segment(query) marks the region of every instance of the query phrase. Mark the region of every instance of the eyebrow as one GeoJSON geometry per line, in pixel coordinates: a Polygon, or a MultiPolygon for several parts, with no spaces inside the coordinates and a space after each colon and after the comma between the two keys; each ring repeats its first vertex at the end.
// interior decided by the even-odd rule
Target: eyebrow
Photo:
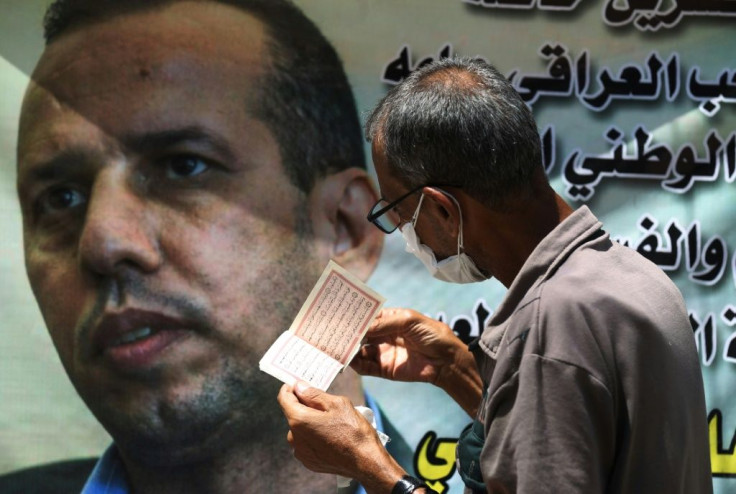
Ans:
{"type": "Polygon", "coordinates": [[[237,162],[236,156],[231,147],[224,138],[200,126],[188,126],[183,128],[137,134],[130,134],[122,137],[121,144],[126,148],[140,154],[144,154],[186,143],[194,143],[204,147],[218,154],[224,159],[230,162],[237,162]]]}
{"type": "MultiPolygon", "coordinates": [[[[188,126],[183,128],[137,134],[129,134],[124,136],[118,141],[125,148],[139,154],[145,154],[187,143],[193,143],[208,149],[219,155],[228,162],[233,163],[237,161],[235,154],[225,139],[214,133],[200,126],[188,126]]],[[[61,152],[49,160],[32,166],[30,170],[22,174],[20,183],[21,187],[27,183],[50,181],[63,177],[78,170],[91,161],[90,157],[93,153],[81,148],[72,148],[61,152]]]]}
{"type": "Polygon", "coordinates": [[[22,174],[19,167],[19,173],[20,183],[24,184],[29,181],[34,182],[52,181],[68,174],[70,169],[77,170],[89,161],[89,154],[79,149],[71,149],[60,152],[51,159],[32,166],[30,170],[22,174]]]}

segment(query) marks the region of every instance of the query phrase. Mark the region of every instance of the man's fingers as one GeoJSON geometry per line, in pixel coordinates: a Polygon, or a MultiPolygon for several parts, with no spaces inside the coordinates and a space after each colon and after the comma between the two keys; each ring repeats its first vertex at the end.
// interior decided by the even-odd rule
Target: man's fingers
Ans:
{"type": "Polygon", "coordinates": [[[414,310],[402,308],[391,308],[382,310],[373,322],[367,333],[366,337],[371,341],[380,337],[400,337],[402,334],[432,332],[445,329],[450,330],[446,324],[431,318],[414,310]]]}
{"type": "Polygon", "coordinates": [[[280,404],[286,404],[293,403],[294,401],[298,402],[298,400],[294,394],[292,388],[288,384],[283,384],[281,387],[277,396],[277,399],[280,404]]]}
{"type": "Polygon", "coordinates": [[[321,410],[327,410],[331,402],[337,398],[312,386],[307,383],[300,381],[294,385],[294,393],[301,403],[311,408],[321,410]]]}
{"type": "Polygon", "coordinates": [[[395,308],[383,309],[374,320],[366,335],[371,338],[396,334],[405,331],[410,325],[415,324],[418,320],[419,313],[410,309],[395,308]]]}
{"type": "Polygon", "coordinates": [[[350,366],[358,373],[365,376],[376,376],[381,377],[381,367],[378,358],[378,352],[376,347],[372,345],[365,345],[351,362],[350,366]]]}
{"type": "Polygon", "coordinates": [[[304,382],[300,381],[292,387],[286,384],[282,385],[277,397],[277,401],[281,406],[287,416],[297,411],[298,408],[305,406],[322,410],[326,409],[321,405],[328,402],[329,395],[316,388],[315,388],[304,382]]]}
{"type": "Polygon", "coordinates": [[[285,384],[281,387],[277,396],[277,400],[288,419],[294,408],[300,406],[300,403],[291,386],[285,384]]]}
{"type": "Polygon", "coordinates": [[[355,358],[368,361],[378,361],[380,353],[380,349],[377,344],[372,343],[368,343],[361,346],[355,358]]]}

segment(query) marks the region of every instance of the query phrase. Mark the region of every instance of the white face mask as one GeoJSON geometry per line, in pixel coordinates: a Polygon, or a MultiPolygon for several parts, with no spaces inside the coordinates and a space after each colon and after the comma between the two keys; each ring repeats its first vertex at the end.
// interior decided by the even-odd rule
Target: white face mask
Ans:
{"type": "Polygon", "coordinates": [[[438,262],[434,253],[428,246],[421,243],[414,229],[415,224],[425,195],[422,194],[418,205],[412,218],[411,222],[407,223],[401,228],[401,232],[406,242],[406,251],[412,253],[421,261],[432,276],[443,281],[457,283],[467,283],[483,281],[488,279],[477,267],[472,259],[464,253],[463,238],[462,212],[456,199],[450,195],[446,194],[458,207],[460,215],[460,229],[458,237],[458,255],[451,256],[438,262]]]}

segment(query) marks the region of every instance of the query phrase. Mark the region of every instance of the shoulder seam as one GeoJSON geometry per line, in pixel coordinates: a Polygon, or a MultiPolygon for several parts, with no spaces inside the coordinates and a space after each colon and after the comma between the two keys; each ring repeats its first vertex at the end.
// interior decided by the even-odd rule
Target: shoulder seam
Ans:
{"type": "Polygon", "coordinates": [[[608,394],[612,401],[614,401],[614,397],[608,386],[600,379],[583,367],[574,363],[563,360],[534,353],[523,355],[521,364],[525,360],[523,359],[536,358],[543,362],[548,362],[560,364],[570,367],[573,367],[580,370],[592,379],[601,385],[601,386],[606,392],[608,394]]]}

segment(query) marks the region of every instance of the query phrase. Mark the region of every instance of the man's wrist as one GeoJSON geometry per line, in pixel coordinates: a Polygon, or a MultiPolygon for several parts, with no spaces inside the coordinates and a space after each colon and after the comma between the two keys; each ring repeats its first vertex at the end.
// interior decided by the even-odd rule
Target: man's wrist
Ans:
{"type": "Polygon", "coordinates": [[[417,489],[422,488],[428,493],[435,492],[430,489],[428,485],[419,479],[416,478],[409,475],[405,475],[400,479],[399,479],[392,489],[391,494],[410,494],[414,493],[417,489]]]}

